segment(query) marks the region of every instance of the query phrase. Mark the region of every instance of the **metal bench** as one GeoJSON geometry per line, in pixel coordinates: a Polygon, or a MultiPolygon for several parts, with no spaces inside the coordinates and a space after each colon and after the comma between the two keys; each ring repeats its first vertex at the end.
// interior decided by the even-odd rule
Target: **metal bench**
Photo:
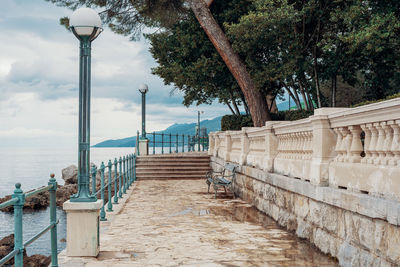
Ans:
{"type": "Polygon", "coordinates": [[[226,163],[222,171],[209,171],[206,175],[206,182],[208,186],[208,192],[209,194],[211,184],[212,184],[215,191],[215,199],[217,195],[218,188],[223,187],[226,194],[226,187],[229,187],[230,190],[233,194],[235,198],[235,195],[232,187],[236,175],[236,171],[238,166],[231,163],[226,163]]]}

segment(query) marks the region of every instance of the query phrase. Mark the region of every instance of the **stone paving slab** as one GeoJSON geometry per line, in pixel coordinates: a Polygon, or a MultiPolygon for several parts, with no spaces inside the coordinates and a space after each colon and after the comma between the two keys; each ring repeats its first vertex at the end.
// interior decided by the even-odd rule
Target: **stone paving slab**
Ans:
{"type": "Polygon", "coordinates": [[[60,266],[110,266],[114,267],[123,266],[316,266],[320,267],[329,266],[338,266],[335,261],[319,252],[315,248],[279,227],[268,217],[262,214],[243,201],[221,194],[220,198],[214,199],[214,194],[207,194],[207,187],[204,180],[168,180],[148,181],[144,180],[136,182],[122,209],[112,219],[103,230],[100,239],[100,253],[97,258],[80,258],[66,257],[63,251],[59,256],[60,266]]]}

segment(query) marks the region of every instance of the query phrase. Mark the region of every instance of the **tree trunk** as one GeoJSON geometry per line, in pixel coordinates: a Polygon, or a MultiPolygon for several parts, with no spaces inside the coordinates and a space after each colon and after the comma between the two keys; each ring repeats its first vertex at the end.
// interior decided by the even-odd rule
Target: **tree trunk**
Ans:
{"type": "Polygon", "coordinates": [[[302,84],[300,80],[299,82],[298,82],[301,94],[304,102],[305,108],[305,110],[310,110],[310,108],[305,92],[303,85],[302,84]]]}
{"type": "Polygon", "coordinates": [[[227,102],[224,103],[228,106],[228,107],[232,113],[233,115],[237,115],[236,114],[229,103],[227,102]]]}
{"type": "MultiPolygon", "coordinates": [[[[299,100],[297,95],[297,98],[296,98],[293,93],[288,86],[284,83],[283,82],[284,87],[288,93],[289,95],[289,102],[290,100],[290,96],[293,99],[295,103],[298,110],[301,110],[302,108],[299,100]]],[[[297,94],[297,92],[295,92],[295,87],[294,89],[294,93],[297,94]]],[[[289,108],[290,110],[290,107],[289,108]]]]}
{"type": "Polygon", "coordinates": [[[230,90],[229,89],[229,93],[231,97],[232,104],[235,110],[237,115],[240,115],[240,112],[238,107],[234,96],[232,91],[230,90]]]}
{"type": "Polygon", "coordinates": [[[205,1],[201,0],[188,0],[190,7],[200,24],[219,54],[238,83],[243,93],[249,108],[254,126],[259,127],[264,126],[265,122],[270,120],[270,115],[269,115],[266,102],[260,91],[257,89],[244,64],[238,55],[233,49],[228,39],[218,24],[213,17],[205,1]]]}
{"type": "Polygon", "coordinates": [[[336,105],[336,97],[337,81],[337,76],[335,75],[334,74],[332,78],[331,91],[331,107],[335,107],[336,105]]]}

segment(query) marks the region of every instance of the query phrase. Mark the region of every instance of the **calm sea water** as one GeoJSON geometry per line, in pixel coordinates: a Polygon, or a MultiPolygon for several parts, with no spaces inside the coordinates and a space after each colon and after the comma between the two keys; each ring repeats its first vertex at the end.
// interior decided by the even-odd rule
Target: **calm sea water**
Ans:
{"type": "MultiPolygon", "coordinates": [[[[59,149],[28,149],[20,148],[14,149],[5,148],[7,149],[0,148],[0,197],[12,194],[16,182],[20,182],[24,191],[37,188],[47,184],[50,173],[54,173],[59,184],[63,186],[64,182],[61,178],[61,170],[66,167],[72,164],[77,165],[77,150],[59,149]]],[[[37,211],[24,211],[23,220],[23,224],[24,242],[33,236],[49,224],[49,208],[37,211]]],[[[99,166],[102,161],[107,162],[111,159],[133,153],[133,148],[91,148],[91,162],[99,166]]],[[[32,244],[27,249],[28,255],[37,254],[50,255],[50,235],[47,233],[32,244]]],[[[9,213],[0,212],[0,239],[12,233],[14,225],[13,214],[9,213]]],[[[60,242],[60,240],[66,237],[66,216],[60,208],[56,214],[60,221],[58,228],[59,251],[65,248],[65,242],[60,242]]]]}

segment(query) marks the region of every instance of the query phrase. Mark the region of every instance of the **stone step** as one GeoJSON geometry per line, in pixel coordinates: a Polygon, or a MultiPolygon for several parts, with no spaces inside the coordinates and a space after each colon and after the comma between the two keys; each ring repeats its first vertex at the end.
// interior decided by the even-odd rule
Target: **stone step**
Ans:
{"type": "Polygon", "coordinates": [[[205,170],[192,171],[170,170],[145,170],[137,171],[136,173],[137,177],[139,175],[157,175],[161,174],[165,175],[170,174],[172,175],[177,174],[187,175],[185,174],[192,175],[205,175],[209,170],[207,169],[205,170]]]}
{"type": "Polygon", "coordinates": [[[159,161],[157,162],[141,162],[136,164],[136,166],[141,168],[142,167],[171,167],[176,166],[189,167],[193,166],[200,167],[209,167],[211,163],[207,162],[177,162],[179,163],[173,162],[167,162],[159,161]]]}
{"type": "Polygon", "coordinates": [[[137,175],[137,179],[140,180],[155,180],[174,179],[205,179],[205,175],[201,175],[183,174],[176,174],[172,175],[168,174],[169,175],[137,175]]]}
{"type": "Polygon", "coordinates": [[[138,167],[136,168],[136,172],[151,171],[193,171],[201,171],[205,170],[207,171],[212,169],[208,166],[200,167],[194,166],[186,167],[188,166],[183,167],[178,165],[176,166],[169,166],[165,167],[161,166],[157,167],[138,167]]]}
{"type": "Polygon", "coordinates": [[[176,161],[187,162],[210,162],[210,158],[208,157],[164,157],[166,158],[160,157],[145,157],[143,158],[137,158],[136,162],[138,163],[141,162],[161,162],[159,161],[166,162],[172,162],[176,161]]]}

